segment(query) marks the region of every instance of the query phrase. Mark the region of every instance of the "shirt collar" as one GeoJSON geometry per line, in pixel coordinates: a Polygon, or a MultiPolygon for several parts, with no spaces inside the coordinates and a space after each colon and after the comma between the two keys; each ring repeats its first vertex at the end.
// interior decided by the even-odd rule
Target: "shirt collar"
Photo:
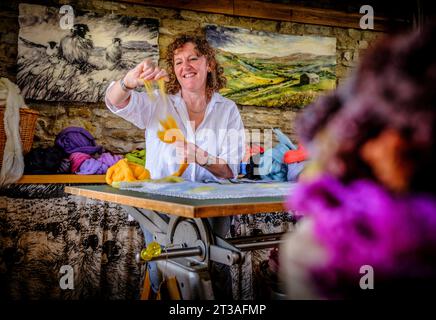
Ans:
{"type": "Polygon", "coordinates": [[[182,99],[181,95],[181,91],[178,91],[177,93],[171,96],[171,97],[173,101],[175,106],[179,108],[181,105],[182,99]]]}
{"type": "MultiPolygon", "coordinates": [[[[219,93],[215,92],[214,92],[209,103],[209,104],[212,108],[216,103],[221,103],[224,101],[224,97],[222,97],[219,93]]],[[[178,91],[177,93],[173,95],[174,103],[177,108],[179,108],[183,106],[183,102],[182,104],[183,99],[181,95],[181,91],[178,91]]]]}

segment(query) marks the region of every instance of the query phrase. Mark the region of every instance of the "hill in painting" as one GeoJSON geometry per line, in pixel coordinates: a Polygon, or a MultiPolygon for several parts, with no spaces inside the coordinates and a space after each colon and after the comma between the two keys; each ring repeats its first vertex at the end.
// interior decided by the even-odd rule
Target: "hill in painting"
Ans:
{"type": "Polygon", "coordinates": [[[335,71],[336,57],[301,53],[297,53],[280,57],[272,57],[255,53],[237,54],[217,49],[217,56],[219,61],[224,68],[227,79],[227,87],[220,92],[240,105],[245,105],[279,107],[302,107],[310,103],[320,91],[329,90],[335,88],[336,78],[335,71]],[[305,73],[317,74],[320,82],[308,84],[300,84],[300,76],[305,73]]]}

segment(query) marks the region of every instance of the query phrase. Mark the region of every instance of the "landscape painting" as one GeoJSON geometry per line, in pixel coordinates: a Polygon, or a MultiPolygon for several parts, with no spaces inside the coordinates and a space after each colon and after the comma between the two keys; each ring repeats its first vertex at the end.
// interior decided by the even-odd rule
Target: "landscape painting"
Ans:
{"type": "Polygon", "coordinates": [[[295,36],[259,31],[252,31],[242,28],[206,25],[206,37],[209,43],[216,49],[218,60],[223,68],[227,81],[227,86],[220,92],[226,97],[241,105],[276,107],[302,107],[310,103],[320,92],[333,89],[336,84],[336,38],[332,37],[304,36],[295,36]]]}
{"type": "Polygon", "coordinates": [[[18,41],[17,83],[25,98],[38,100],[57,101],[95,102],[102,101],[107,87],[110,82],[121,78],[125,73],[143,60],[150,57],[155,63],[159,60],[158,39],[159,20],[144,18],[129,17],[117,15],[74,11],[74,22],[66,26],[61,23],[63,17],[59,9],[39,5],[19,4],[19,21],[20,27],[18,41]]]}

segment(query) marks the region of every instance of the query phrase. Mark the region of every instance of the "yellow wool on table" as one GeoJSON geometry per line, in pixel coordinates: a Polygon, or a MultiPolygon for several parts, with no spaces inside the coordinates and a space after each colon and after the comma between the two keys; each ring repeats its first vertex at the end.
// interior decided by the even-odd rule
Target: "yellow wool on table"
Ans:
{"type": "Polygon", "coordinates": [[[126,159],[122,159],[108,169],[106,175],[105,179],[107,184],[112,185],[113,182],[117,182],[124,181],[131,182],[143,180],[150,179],[150,172],[144,167],[135,163],[130,162],[126,159]]]}

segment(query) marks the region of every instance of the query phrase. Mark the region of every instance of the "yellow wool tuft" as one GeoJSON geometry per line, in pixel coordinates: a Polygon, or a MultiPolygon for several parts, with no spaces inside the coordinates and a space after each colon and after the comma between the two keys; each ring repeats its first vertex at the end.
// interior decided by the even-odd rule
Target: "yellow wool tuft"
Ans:
{"type": "MultiPolygon", "coordinates": [[[[170,144],[179,141],[186,141],[184,136],[182,132],[179,128],[175,119],[169,114],[164,120],[160,120],[160,123],[163,129],[157,132],[157,136],[162,142],[170,144]]],[[[188,165],[187,163],[183,163],[176,172],[171,175],[178,177],[182,176],[185,170],[187,169],[188,165]]]]}
{"type": "Polygon", "coordinates": [[[144,83],[145,90],[149,97],[153,100],[155,99],[155,96],[153,90],[153,86],[152,81],[148,80],[144,80],[143,79],[144,83]]]}
{"type": "Polygon", "coordinates": [[[144,167],[138,164],[130,162],[126,159],[121,159],[107,170],[105,178],[107,184],[112,185],[113,182],[117,182],[124,181],[131,182],[149,179],[150,177],[150,172],[144,167]]]}
{"type": "Polygon", "coordinates": [[[185,141],[185,138],[182,132],[179,128],[175,119],[170,115],[164,120],[159,121],[163,129],[157,132],[158,137],[162,142],[171,144],[177,141],[185,141]]]}

